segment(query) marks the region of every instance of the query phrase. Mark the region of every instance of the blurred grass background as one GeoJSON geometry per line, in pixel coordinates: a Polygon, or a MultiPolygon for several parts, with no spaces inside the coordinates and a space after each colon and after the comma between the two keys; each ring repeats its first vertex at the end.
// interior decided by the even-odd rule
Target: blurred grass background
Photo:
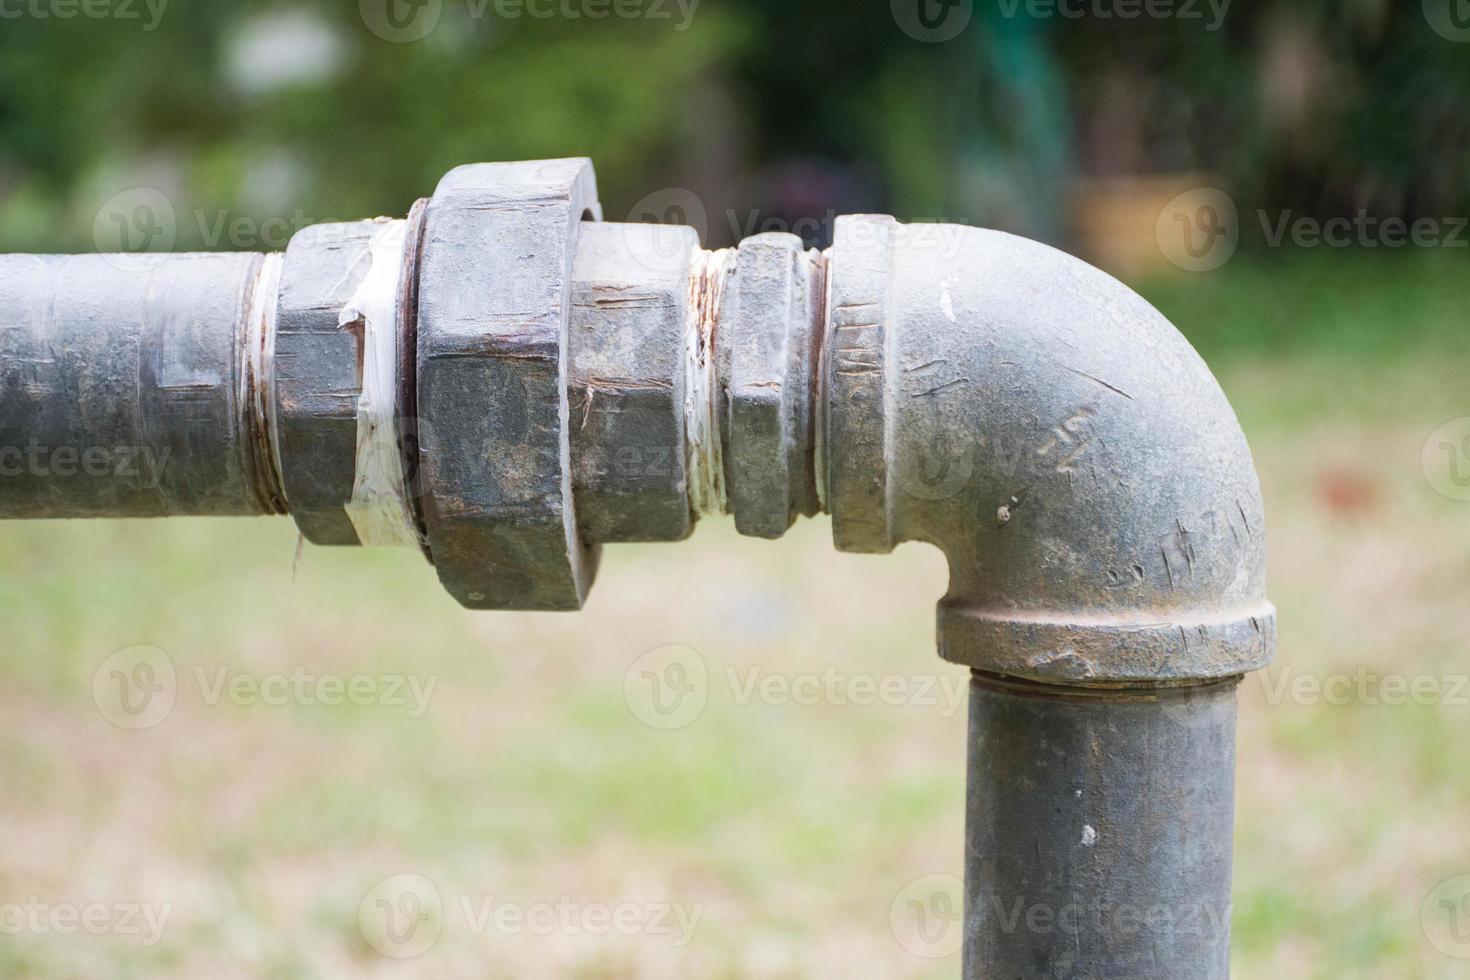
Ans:
{"type": "MultiPolygon", "coordinates": [[[[870,210],[1012,228],[1084,253],[1127,276],[1200,347],[1238,409],[1262,475],[1270,524],[1270,593],[1282,613],[1279,664],[1242,685],[1234,950],[1239,977],[1430,978],[1470,976],[1426,939],[1422,905],[1438,881],[1470,872],[1470,707],[1307,703],[1272,696],[1284,678],[1373,672],[1438,677],[1465,675],[1470,506],[1437,493],[1422,474],[1421,449],[1440,423],[1465,415],[1470,281],[1462,248],[1271,248],[1246,232],[1255,212],[1448,218],[1467,213],[1470,59],[1409,4],[1273,3],[1230,12],[1217,32],[1183,21],[1008,18],[981,4],[967,30],[942,45],[915,41],[882,6],[705,2],[689,21],[496,18],[450,2],[424,40],[396,45],[373,35],[354,3],[170,5],[151,32],[121,21],[22,17],[0,26],[0,246],[7,250],[92,250],[104,203],[141,185],[162,190],[174,207],[173,247],[277,247],[266,227],[400,212],[458,162],[579,154],[595,157],[609,218],[637,217],[650,191],[685,188],[705,210],[707,243],[725,244],[752,222],[830,232],[828,211],[870,210]],[[1226,187],[1243,215],[1240,253],[1217,269],[1189,275],[1167,264],[1152,233],[1159,208],[1138,179],[1226,187]],[[241,234],[203,241],[220,216],[243,220],[241,234]]],[[[118,936],[0,935],[0,975],[8,977],[951,977],[958,958],[917,958],[894,938],[890,908],[912,879],[961,870],[964,712],[939,705],[741,704],[725,673],[963,679],[933,656],[932,604],[945,589],[943,560],[917,545],[881,559],[835,554],[825,519],[804,522],[776,544],[738,538],[726,522],[708,520],[688,545],[609,548],[588,609],[578,616],[464,613],[413,554],[298,548],[289,520],[7,524],[0,532],[0,601],[12,630],[0,668],[0,901],[169,903],[165,939],[152,947],[118,936]],[[378,956],[358,929],[358,903],[377,880],[407,871],[429,876],[445,897],[700,904],[696,937],[474,934],[450,921],[431,952],[403,962],[378,956]],[[410,674],[437,679],[429,707],[208,704],[190,678],[195,667],[245,673],[410,674]],[[92,701],[92,674],[111,653],[137,643],[166,650],[180,672],[178,704],[159,725],[134,733],[109,724],[92,701]],[[713,678],[704,713],[676,732],[650,729],[625,702],[625,676],[643,653],[670,643],[695,649],[713,678]]]]}

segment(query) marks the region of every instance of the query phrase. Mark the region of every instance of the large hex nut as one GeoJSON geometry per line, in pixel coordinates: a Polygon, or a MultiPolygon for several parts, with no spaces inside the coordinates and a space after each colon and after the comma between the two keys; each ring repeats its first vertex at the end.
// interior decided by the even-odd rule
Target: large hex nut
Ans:
{"type": "Polygon", "coordinates": [[[597,551],[584,545],[577,529],[571,492],[566,359],[572,259],[583,218],[600,219],[593,168],[587,159],[470,165],[453,170],[441,181],[427,209],[420,271],[417,378],[422,504],[431,557],[447,590],[465,606],[482,609],[574,609],[580,607],[595,570],[597,551]]]}
{"type": "Polygon", "coordinates": [[[721,423],[728,507],[741,534],[771,538],[783,535],[798,514],[810,515],[818,509],[813,461],[813,317],[820,304],[821,276],[815,254],[804,250],[800,238],[786,233],[765,233],[744,240],[739,246],[733,280],[726,288],[720,316],[720,366],[723,379],[721,423]]]}
{"type": "Polygon", "coordinates": [[[339,315],[370,266],[370,240],[380,225],[371,221],[313,225],[294,235],[286,251],[281,275],[274,354],[275,400],[282,480],[292,516],[305,539],[319,545],[359,545],[359,538],[344,508],[353,495],[357,446],[357,412],[362,380],[362,335],[339,326],[339,315]]]}
{"type": "Polygon", "coordinates": [[[685,453],[686,361],[683,350],[689,319],[691,262],[699,239],[693,228],[651,224],[589,224],[581,229],[577,246],[571,320],[569,375],[574,492],[582,534],[591,542],[683,540],[693,528],[685,453]]]}

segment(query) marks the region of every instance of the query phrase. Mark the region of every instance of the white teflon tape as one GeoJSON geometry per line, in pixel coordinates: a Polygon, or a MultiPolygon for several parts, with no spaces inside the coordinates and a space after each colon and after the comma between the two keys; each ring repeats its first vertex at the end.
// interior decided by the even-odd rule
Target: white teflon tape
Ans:
{"type": "Polygon", "coordinates": [[[273,482],[268,491],[271,496],[279,495],[278,507],[285,504],[284,483],[280,463],[280,450],[275,396],[274,357],[280,284],[284,262],[284,253],[268,253],[264,257],[253,286],[247,309],[245,346],[248,362],[241,376],[241,398],[250,408],[258,425],[263,426],[268,451],[270,472],[266,479],[273,482]]]}
{"type": "Polygon", "coordinates": [[[402,220],[384,221],[369,241],[370,267],[339,316],[339,325],[362,323],[362,384],[357,413],[357,449],[353,495],[345,509],[363,546],[399,546],[419,544],[415,523],[408,507],[397,411],[398,367],[397,293],[405,245],[407,222],[402,220]]]}
{"type": "Polygon", "coordinates": [[[690,271],[690,297],[684,349],[686,365],[686,388],[684,409],[686,428],[686,464],[690,507],[695,514],[725,513],[727,504],[723,470],[721,436],[717,413],[717,370],[715,350],[717,324],[726,277],[734,267],[735,251],[730,249],[708,251],[695,246],[690,271]]]}

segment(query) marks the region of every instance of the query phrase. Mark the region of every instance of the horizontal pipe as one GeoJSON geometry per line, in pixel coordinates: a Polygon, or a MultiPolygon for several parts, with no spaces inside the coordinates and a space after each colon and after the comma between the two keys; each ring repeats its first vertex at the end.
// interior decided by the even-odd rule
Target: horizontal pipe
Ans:
{"type": "Polygon", "coordinates": [[[259,253],[157,255],[0,255],[0,518],[211,516],[284,512],[257,397],[261,380],[252,376],[248,352],[253,293],[265,262],[259,253]]]}

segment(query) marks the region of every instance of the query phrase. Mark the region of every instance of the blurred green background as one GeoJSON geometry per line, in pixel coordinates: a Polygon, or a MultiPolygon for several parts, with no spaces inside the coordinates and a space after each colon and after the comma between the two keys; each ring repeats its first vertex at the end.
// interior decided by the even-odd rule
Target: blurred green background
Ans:
{"type": "MultiPolygon", "coordinates": [[[[1135,284],[1197,344],[1233,399],[1257,457],[1270,517],[1270,592],[1282,616],[1279,663],[1242,685],[1234,948],[1239,977],[1470,977],[1470,906],[1442,906],[1443,882],[1470,873],[1470,650],[1466,363],[1470,365],[1470,22],[1457,0],[1173,4],[1126,18],[1127,1],[794,3],[784,0],[364,0],[360,3],[0,0],[0,250],[279,249],[305,224],[403,212],[459,162],[591,155],[609,219],[690,221],[713,247],[758,230],[793,230],[822,246],[836,213],[874,211],[1017,230],[1084,255],[1135,284]],[[1328,700],[1293,685],[1342,677],[1437,681],[1439,695],[1396,704],[1379,692],[1328,700]]],[[[414,554],[304,549],[285,520],[10,524],[0,529],[0,601],[13,630],[0,665],[0,975],[8,977],[954,977],[959,963],[944,939],[916,950],[895,921],[915,879],[961,872],[965,709],[944,699],[964,675],[933,656],[932,604],[945,588],[943,560],[917,545],[880,560],[834,553],[825,519],[804,522],[777,544],[738,538],[724,521],[707,521],[689,545],[610,548],[588,609],[578,617],[465,613],[414,554]],[[656,931],[474,929],[462,913],[490,897],[524,910],[539,903],[698,907],[699,925],[687,943],[656,931]],[[267,678],[303,670],[320,677],[407,676],[434,687],[422,712],[385,702],[334,706],[211,697],[199,677],[267,678]],[[416,958],[383,957],[358,921],[373,884],[397,874],[425,875],[443,899],[440,939],[416,958]],[[164,650],[177,673],[173,711],[137,732],[110,723],[94,698],[94,675],[114,652],[140,644],[164,650]],[[686,646],[709,675],[704,711],[672,731],[652,727],[630,691],[647,651],[686,646]],[[27,904],[168,906],[162,939],[9,928],[6,908],[27,904]],[[934,692],[899,703],[746,696],[746,681],[833,676],[934,692]]]]}

